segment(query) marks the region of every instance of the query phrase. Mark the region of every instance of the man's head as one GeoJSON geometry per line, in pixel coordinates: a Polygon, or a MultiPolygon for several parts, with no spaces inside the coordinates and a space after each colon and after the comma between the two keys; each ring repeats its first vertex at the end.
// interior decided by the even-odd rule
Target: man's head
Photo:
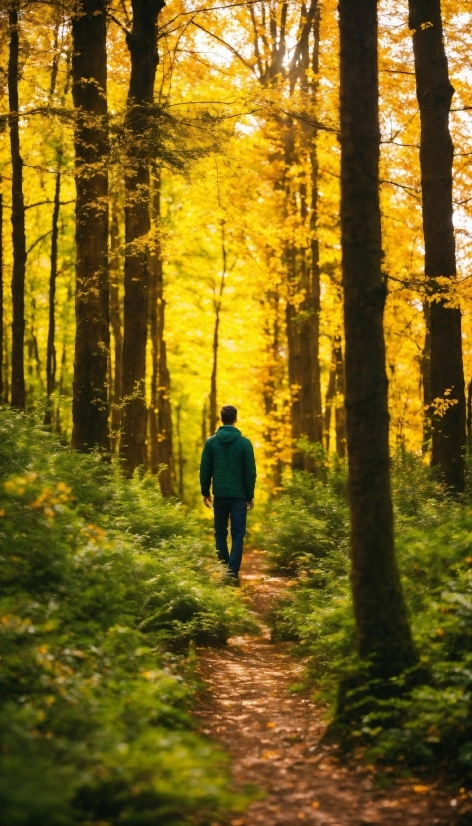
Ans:
{"type": "Polygon", "coordinates": [[[224,425],[234,425],[237,420],[237,408],[231,405],[226,405],[221,408],[220,414],[221,420],[224,425]]]}

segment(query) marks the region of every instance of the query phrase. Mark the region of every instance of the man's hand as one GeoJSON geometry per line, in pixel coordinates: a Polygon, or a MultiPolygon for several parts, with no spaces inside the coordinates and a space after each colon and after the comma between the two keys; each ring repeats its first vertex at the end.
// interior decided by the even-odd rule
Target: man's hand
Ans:
{"type": "Polygon", "coordinates": [[[203,497],[203,504],[206,506],[204,507],[211,508],[212,506],[212,504],[211,495],[209,495],[203,497]]]}
{"type": "Polygon", "coordinates": [[[249,511],[253,509],[254,507],[254,499],[248,502],[247,503],[247,511],[249,511]]]}

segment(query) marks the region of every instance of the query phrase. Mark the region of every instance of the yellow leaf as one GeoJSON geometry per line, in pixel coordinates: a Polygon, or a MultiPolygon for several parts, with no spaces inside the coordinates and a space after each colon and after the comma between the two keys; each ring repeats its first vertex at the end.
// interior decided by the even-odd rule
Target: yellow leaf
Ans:
{"type": "Polygon", "coordinates": [[[270,729],[275,727],[275,722],[267,722],[266,727],[270,729]]]}
{"type": "Polygon", "coordinates": [[[412,788],[416,793],[423,794],[427,793],[429,791],[429,787],[425,785],[416,785],[412,788]]]}
{"type": "Polygon", "coordinates": [[[320,803],[317,801],[313,801],[311,805],[313,809],[319,809],[320,807],[320,803]]]}

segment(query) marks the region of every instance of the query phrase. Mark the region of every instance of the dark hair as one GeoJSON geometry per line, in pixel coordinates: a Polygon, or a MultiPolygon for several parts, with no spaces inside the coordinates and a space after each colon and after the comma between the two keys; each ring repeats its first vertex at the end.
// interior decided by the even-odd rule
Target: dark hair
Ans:
{"type": "Polygon", "coordinates": [[[220,414],[223,424],[230,425],[234,424],[237,418],[237,409],[232,405],[226,405],[221,408],[220,414]]]}

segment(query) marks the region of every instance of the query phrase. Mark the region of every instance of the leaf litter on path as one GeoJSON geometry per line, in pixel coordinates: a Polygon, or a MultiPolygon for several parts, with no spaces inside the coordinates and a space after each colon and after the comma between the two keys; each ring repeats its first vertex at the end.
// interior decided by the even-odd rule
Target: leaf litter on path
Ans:
{"type": "Polygon", "coordinates": [[[389,790],[379,788],[372,766],[346,764],[337,759],[336,747],[321,744],[324,731],[323,710],[308,697],[288,690],[297,680],[300,664],[291,657],[288,643],[271,643],[269,629],[264,626],[264,616],[286,585],[285,580],[270,575],[264,565],[262,552],[245,552],[241,576],[243,592],[262,623],[262,635],[232,638],[224,649],[199,650],[198,673],[206,686],[195,712],[202,732],[223,746],[232,758],[232,772],[236,788],[252,785],[262,790],[264,797],[252,803],[244,814],[235,814],[234,818],[214,822],[213,826],[290,826],[303,823],[321,826],[449,826],[458,822],[451,794],[431,783],[426,786],[415,781],[394,779],[389,790]]]}

